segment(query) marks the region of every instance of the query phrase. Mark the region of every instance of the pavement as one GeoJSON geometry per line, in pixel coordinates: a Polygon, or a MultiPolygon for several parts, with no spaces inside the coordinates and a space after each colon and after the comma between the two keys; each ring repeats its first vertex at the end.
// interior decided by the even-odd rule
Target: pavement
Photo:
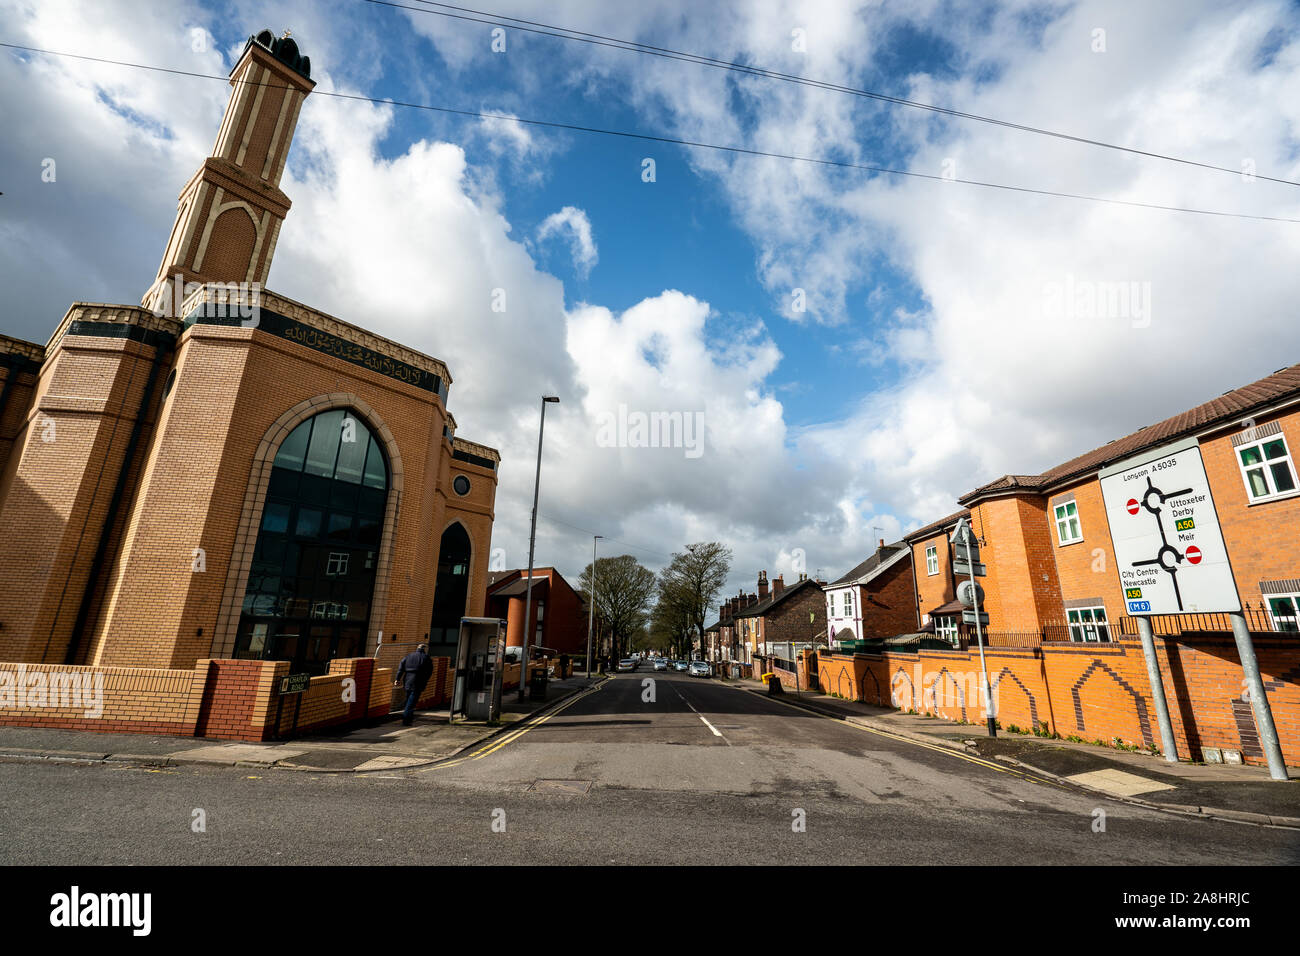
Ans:
{"type": "Polygon", "coordinates": [[[114,734],[46,728],[0,727],[0,761],[27,761],[112,763],[159,767],[200,764],[328,772],[366,773],[423,767],[455,757],[509,730],[515,725],[602,681],[598,674],[550,681],[545,701],[517,700],[517,690],[503,693],[501,720],[493,724],[462,720],[451,723],[448,709],[418,711],[412,727],[402,726],[399,712],[342,730],[329,729],[284,741],[246,742],[160,735],[114,734]]]}
{"type": "MultiPolygon", "coordinates": [[[[1239,822],[1300,829],[1300,768],[1288,767],[1289,781],[1273,781],[1266,766],[1170,762],[1158,755],[1004,731],[991,739],[985,724],[957,724],[933,716],[912,714],[808,691],[797,693],[786,690],[779,698],[788,704],[877,731],[1006,763],[1069,786],[1149,808],[1239,822]]],[[[730,686],[767,697],[767,687],[756,680],[728,681],[730,686]]]]}

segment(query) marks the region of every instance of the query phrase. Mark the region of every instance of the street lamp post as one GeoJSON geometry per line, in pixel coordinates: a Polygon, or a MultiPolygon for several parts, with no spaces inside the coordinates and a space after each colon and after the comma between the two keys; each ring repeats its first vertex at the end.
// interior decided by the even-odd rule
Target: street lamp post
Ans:
{"type": "Polygon", "coordinates": [[[522,703],[525,699],[525,683],[527,678],[528,652],[531,626],[531,599],[536,525],[540,479],[540,472],[546,404],[560,402],[557,396],[543,396],[542,399],[535,481],[534,496],[531,519],[528,568],[526,580],[526,600],[524,620],[525,632],[521,649],[520,681],[518,701],[522,703]]]}
{"type": "Polygon", "coordinates": [[[590,682],[592,663],[592,642],[593,636],[596,572],[596,541],[604,536],[593,535],[593,559],[591,567],[588,640],[587,645],[587,663],[586,670],[588,682],[590,682]]]}

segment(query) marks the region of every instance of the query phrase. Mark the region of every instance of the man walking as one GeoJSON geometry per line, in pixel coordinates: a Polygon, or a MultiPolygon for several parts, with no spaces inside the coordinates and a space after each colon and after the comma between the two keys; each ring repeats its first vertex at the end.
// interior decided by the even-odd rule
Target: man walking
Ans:
{"type": "Polygon", "coordinates": [[[404,684],[407,694],[402,722],[404,726],[411,726],[413,722],[415,707],[429,680],[433,670],[432,658],[427,654],[427,645],[420,643],[415,650],[405,656],[400,663],[394,686],[404,684]]]}

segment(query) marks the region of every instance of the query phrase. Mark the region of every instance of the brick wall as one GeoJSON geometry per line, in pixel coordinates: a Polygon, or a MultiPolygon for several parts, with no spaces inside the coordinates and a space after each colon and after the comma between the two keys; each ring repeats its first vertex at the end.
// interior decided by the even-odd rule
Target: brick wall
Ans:
{"type": "Polygon", "coordinates": [[[941,532],[917,542],[912,545],[912,560],[915,570],[917,613],[918,620],[935,608],[955,599],[955,589],[952,578],[950,546],[947,532],[941,532]],[[932,576],[929,572],[925,552],[931,547],[935,548],[938,561],[938,572],[932,576]]]}
{"type": "MultiPolygon", "coordinates": [[[[109,733],[139,733],[241,740],[268,740],[280,734],[303,732],[388,715],[392,671],[369,658],[332,660],[330,673],[312,678],[308,690],[300,695],[278,695],[279,681],[290,672],[288,661],[209,659],[199,661],[192,670],[0,663],[0,725],[64,728],[109,733]],[[72,678],[88,690],[103,688],[79,700],[71,694],[72,678]]],[[[447,690],[447,659],[442,658],[422,706],[432,706],[447,690]]]]}
{"type": "Polygon", "coordinates": [[[861,633],[864,638],[882,638],[913,631],[919,626],[918,621],[910,558],[905,557],[873,580],[858,588],[858,613],[861,619],[861,633]]]}
{"type": "MultiPolygon", "coordinates": [[[[1224,539],[1242,601],[1256,607],[1264,600],[1260,582],[1300,578],[1300,495],[1252,504],[1249,499],[1231,440],[1241,430],[1235,428],[1202,440],[1201,449],[1224,539]]],[[[1300,413],[1292,411],[1288,414],[1258,417],[1256,424],[1260,429],[1275,423],[1279,425],[1296,467],[1300,470],[1300,413]]]]}
{"type": "Polygon", "coordinates": [[[194,736],[207,675],[206,661],[202,666],[183,671],[159,669],[104,667],[68,667],[40,664],[0,663],[0,724],[8,726],[46,727],[114,733],[138,733],[194,736]],[[65,682],[71,677],[89,692],[78,702],[65,682]],[[86,698],[98,698],[99,706],[86,698]]]}
{"type": "MultiPolygon", "coordinates": [[[[1028,649],[986,648],[986,661],[997,704],[997,718],[1002,726],[1043,727],[1060,735],[1149,747],[1161,744],[1140,643],[1123,641],[1109,644],[1067,644],[1028,649]]],[[[1208,633],[1157,642],[1157,653],[1170,702],[1171,718],[1180,758],[1201,760],[1203,746],[1240,750],[1247,763],[1264,763],[1250,704],[1242,700],[1242,672],[1231,635],[1208,633]]],[[[949,720],[981,723],[984,718],[979,693],[979,660],[977,652],[923,650],[915,654],[887,652],[873,655],[820,655],[818,674],[820,690],[880,706],[890,706],[892,690],[900,696],[902,708],[931,713],[949,720]],[[932,700],[925,699],[924,687],[934,687],[932,700]]],[[[1256,651],[1285,759],[1289,764],[1300,765],[1300,647],[1293,638],[1255,635],[1256,651]]]]}

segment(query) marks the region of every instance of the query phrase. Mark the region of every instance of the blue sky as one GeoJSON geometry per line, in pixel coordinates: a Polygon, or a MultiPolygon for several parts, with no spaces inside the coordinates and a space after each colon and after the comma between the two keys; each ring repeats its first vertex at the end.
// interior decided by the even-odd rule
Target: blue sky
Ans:
{"type": "MultiPolygon", "coordinates": [[[[538,395],[554,391],[564,399],[548,417],[538,556],[576,576],[590,555],[590,530],[633,545],[652,568],[691,540],[724,539],[736,552],[731,588],[752,587],[757,572],[842,574],[875,546],[954,510],[956,496],[1001,474],[1038,471],[1300,359],[1298,227],[1136,210],[403,109],[313,95],[304,107],[283,187],[292,200],[268,286],[447,361],[455,381],[450,404],[463,436],[498,447],[504,456],[493,545],[513,567],[525,559],[538,395]],[[705,412],[706,453],[599,446],[598,422],[618,408],[705,412]],[[1135,282],[1150,290],[1151,322],[1049,314],[1044,290],[1070,282],[1135,282]],[[494,287],[511,292],[507,315],[485,308],[494,287]],[[805,289],[809,311],[791,312],[793,289],[805,289]],[[641,181],[644,157],[656,159],[656,182],[641,181]]],[[[333,91],[712,142],[1124,199],[1300,217],[1300,189],[1170,164],[827,91],[508,30],[506,53],[492,52],[490,27],[354,0],[104,0],[0,0],[0,40],[224,76],[252,31],[293,29],[322,92],[333,91]]],[[[1288,2],[1162,4],[794,0],[758,4],[496,0],[483,8],[1237,168],[1248,159],[1261,173],[1300,179],[1300,12],[1288,2]]],[[[9,134],[0,144],[0,279],[9,297],[3,332],[44,342],[71,301],[136,302],[155,272],[181,187],[210,148],[229,90],[210,81],[0,51],[0,112],[9,134]],[[58,184],[40,181],[41,162],[58,160],[58,184]]]]}

